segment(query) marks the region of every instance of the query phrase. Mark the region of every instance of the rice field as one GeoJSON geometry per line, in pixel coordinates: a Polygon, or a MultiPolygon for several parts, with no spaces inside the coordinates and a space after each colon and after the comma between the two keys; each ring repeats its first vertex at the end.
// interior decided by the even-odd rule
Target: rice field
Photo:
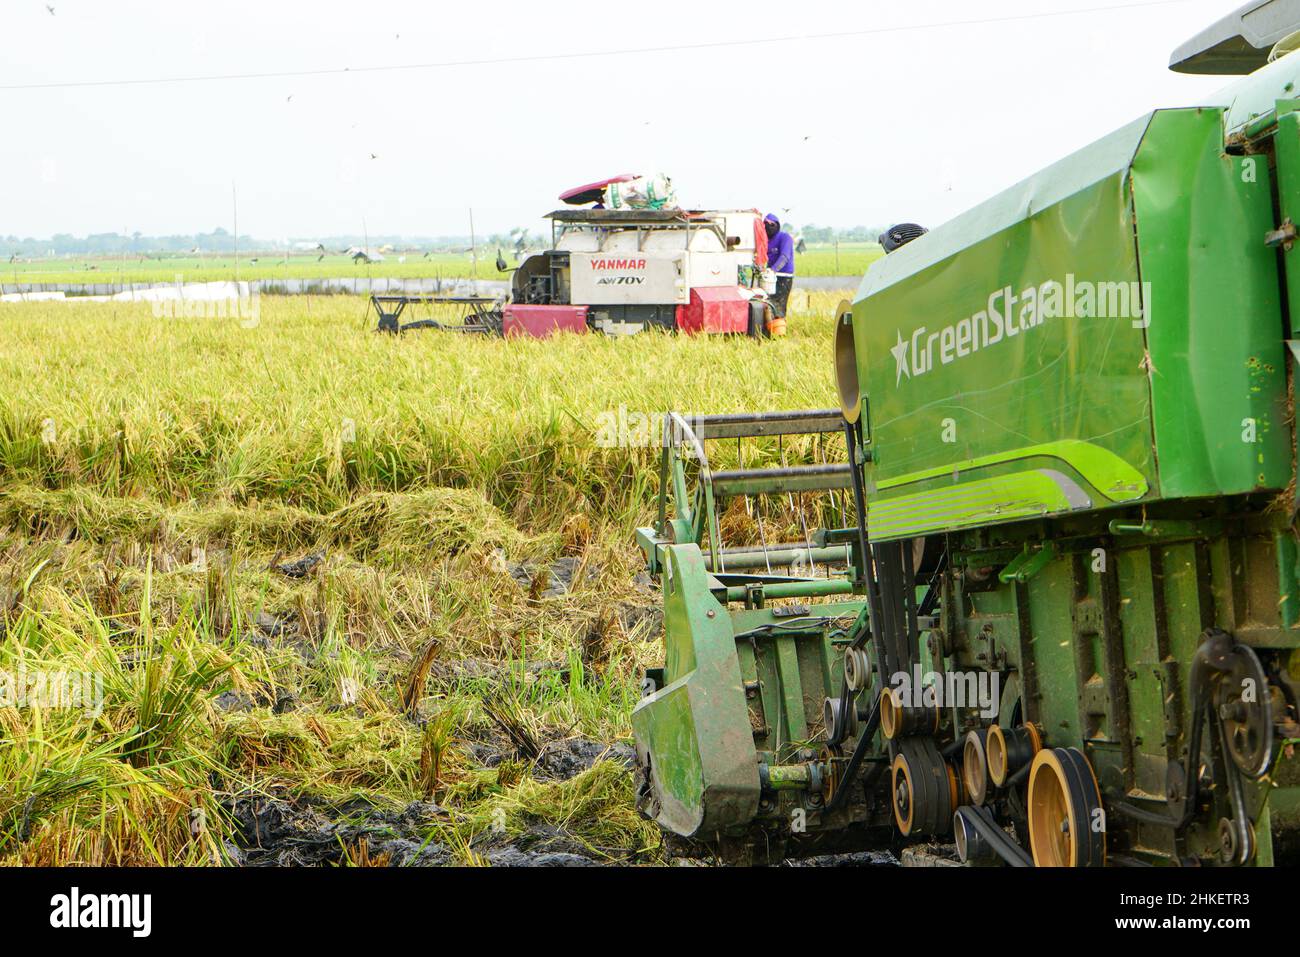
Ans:
{"type": "Polygon", "coordinates": [[[791,316],[789,337],[773,342],[649,334],[618,341],[595,336],[512,342],[435,332],[377,336],[362,298],[262,296],[257,323],[225,318],[157,318],[145,303],[0,303],[0,693],[0,864],[67,865],[666,863],[661,837],[633,809],[629,721],[641,666],[659,660],[657,597],[644,577],[631,533],[652,516],[657,449],[602,440],[612,416],[833,406],[830,348],[834,294],[812,293],[791,316]],[[38,699],[32,676],[96,692],[76,699],[38,699]]]}
{"type": "MultiPolygon", "coordinates": [[[[186,281],[273,280],[342,278],[466,278],[495,279],[508,278],[509,274],[496,270],[496,247],[479,247],[476,263],[468,252],[392,253],[379,262],[359,263],[343,255],[308,255],[242,254],[237,262],[229,254],[222,256],[106,257],[90,259],[38,259],[0,264],[0,282],[7,284],[53,283],[158,283],[175,281],[178,277],[186,281]]],[[[805,276],[859,276],[882,252],[876,243],[843,243],[838,250],[829,245],[813,245],[797,257],[797,270],[805,276]]],[[[518,262],[509,251],[502,251],[512,269],[518,262]]]]}

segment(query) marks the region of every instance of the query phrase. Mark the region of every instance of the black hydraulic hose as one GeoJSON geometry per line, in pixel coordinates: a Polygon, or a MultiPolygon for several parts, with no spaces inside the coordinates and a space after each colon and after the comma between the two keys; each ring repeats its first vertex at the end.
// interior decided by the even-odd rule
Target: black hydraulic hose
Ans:
{"type": "Polygon", "coordinates": [[[1031,867],[1035,866],[1032,858],[1002,830],[986,809],[968,805],[959,808],[956,813],[975,830],[1004,861],[1014,867],[1031,867]]]}
{"type": "Polygon", "coordinates": [[[869,716],[847,765],[840,786],[824,810],[830,812],[838,808],[842,803],[852,781],[865,756],[878,727],[880,712],[880,694],[878,691],[874,698],[869,716]]]}

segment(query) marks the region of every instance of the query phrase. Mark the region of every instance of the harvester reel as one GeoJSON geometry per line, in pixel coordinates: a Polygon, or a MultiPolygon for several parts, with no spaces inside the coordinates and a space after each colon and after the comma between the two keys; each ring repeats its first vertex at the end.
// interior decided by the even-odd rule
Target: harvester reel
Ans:
{"type": "Polygon", "coordinates": [[[1098,785],[1090,764],[1082,752],[1074,748],[1050,748],[1041,750],[1035,755],[1029,773],[1028,798],[1028,827],[1034,863],[1039,867],[1074,867],[1105,866],[1105,819],[1098,785]]]}

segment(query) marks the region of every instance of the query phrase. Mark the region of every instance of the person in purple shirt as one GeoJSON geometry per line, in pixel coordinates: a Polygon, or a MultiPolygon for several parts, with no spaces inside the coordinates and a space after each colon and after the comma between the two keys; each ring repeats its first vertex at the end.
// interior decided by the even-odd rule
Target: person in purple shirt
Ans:
{"type": "Polygon", "coordinates": [[[768,240],[768,266],[776,275],[776,291],[771,300],[774,312],[778,317],[785,318],[788,300],[795,272],[795,254],[793,240],[789,233],[782,230],[779,218],[774,214],[768,213],[764,219],[764,225],[768,240]]]}

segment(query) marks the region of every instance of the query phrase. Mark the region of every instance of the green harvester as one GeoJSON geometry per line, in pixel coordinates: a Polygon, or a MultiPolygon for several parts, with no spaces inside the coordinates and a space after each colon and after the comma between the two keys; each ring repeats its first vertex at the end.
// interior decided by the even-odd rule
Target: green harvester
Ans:
{"type": "Polygon", "coordinates": [[[1300,209],[1300,55],[1293,55],[1300,4],[1272,0],[1271,32],[1256,33],[1250,5],[1181,47],[1171,65],[1181,72],[1248,73],[1197,107],[1155,110],[876,261],[838,317],[834,346],[840,409],[736,415],[666,417],[658,521],[637,537],[663,593],[665,664],[649,671],[634,715],[641,806],[682,848],[745,863],[851,849],[884,849],[914,861],[917,847],[951,844],[966,865],[1095,866],[1106,864],[1270,865],[1300,849],[1300,586],[1294,372],[1300,351],[1289,304],[1300,303],[1300,261],[1293,261],[1300,209]],[[789,542],[722,542],[736,498],[748,508],[773,498],[826,519],[789,542]],[[728,442],[758,444],[761,467],[711,468],[709,455],[728,442]],[[806,451],[834,447],[841,461],[818,461],[806,451]]]}

